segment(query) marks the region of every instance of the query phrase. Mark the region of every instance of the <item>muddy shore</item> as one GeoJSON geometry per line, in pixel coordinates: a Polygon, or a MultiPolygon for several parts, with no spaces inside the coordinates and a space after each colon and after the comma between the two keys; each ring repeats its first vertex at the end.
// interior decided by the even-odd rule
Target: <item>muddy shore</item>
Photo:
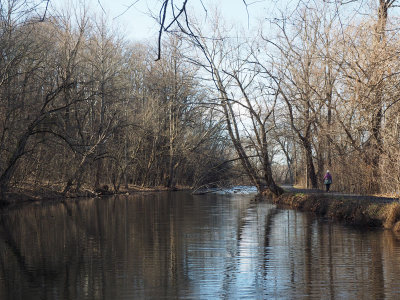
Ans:
{"type": "Polygon", "coordinates": [[[27,203],[59,200],[85,198],[95,198],[104,196],[121,195],[126,195],[138,193],[155,192],[168,191],[187,190],[187,187],[175,187],[171,188],[161,187],[151,187],[131,186],[127,189],[125,188],[121,189],[117,192],[108,188],[103,187],[95,190],[88,189],[84,189],[77,191],[70,191],[64,194],[57,187],[51,186],[52,187],[24,185],[26,186],[15,188],[17,187],[12,188],[6,195],[7,196],[6,200],[0,203],[0,207],[5,208],[11,205],[19,205],[27,203]]]}

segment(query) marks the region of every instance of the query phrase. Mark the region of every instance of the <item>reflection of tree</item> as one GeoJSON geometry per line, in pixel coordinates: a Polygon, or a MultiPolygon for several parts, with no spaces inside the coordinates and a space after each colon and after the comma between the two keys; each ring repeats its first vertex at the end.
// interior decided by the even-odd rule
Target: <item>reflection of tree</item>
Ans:
{"type": "Polygon", "coordinates": [[[256,286],[262,286],[262,282],[268,280],[267,276],[268,266],[269,258],[270,237],[273,233],[275,217],[279,215],[282,211],[275,208],[271,205],[261,205],[253,203],[244,207],[237,215],[236,231],[235,232],[236,238],[235,242],[227,245],[227,251],[230,255],[224,261],[224,275],[222,279],[221,294],[225,298],[230,298],[233,294],[236,298],[235,289],[238,287],[240,270],[241,265],[246,264],[247,255],[254,255],[259,264],[263,267],[260,269],[251,270],[251,278],[256,286]],[[257,246],[250,246],[254,243],[257,246]],[[266,224],[263,228],[261,224],[266,224]],[[248,250],[251,254],[246,253],[248,250]],[[254,228],[255,222],[257,224],[254,228]]]}
{"type": "Polygon", "coordinates": [[[6,286],[2,286],[0,290],[11,298],[22,295],[24,287],[30,287],[39,288],[42,299],[46,294],[52,292],[45,287],[53,286],[62,281],[63,272],[66,268],[66,274],[69,274],[69,269],[68,258],[64,259],[63,255],[55,256],[53,251],[60,254],[58,247],[57,235],[64,236],[63,231],[55,232],[57,222],[54,215],[55,210],[47,207],[43,209],[49,214],[43,214],[40,208],[36,207],[29,207],[24,210],[23,218],[21,212],[17,210],[1,216],[0,231],[1,249],[4,254],[1,258],[1,262],[4,278],[8,278],[9,282],[6,286]]]}
{"type": "Polygon", "coordinates": [[[376,298],[390,296],[395,283],[393,279],[400,274],[396,254],[400,246],[400,241],[387,232],[360,232],[321,222],[311,216],[297,212],[280,210],[267,203],[252,203],[246,200],[233,201],[210,195],[196,199],[186,193],[162,194],[156,193],[132,197],[106,198],[48,204],[40,206],[31,205],[12,209],[0,216],[0,298],[20,298],[25,295],[35,293],[32,297],[51,298],[62,295],[67,299],[84,298],[119,298],[123,292],[138,298],[189,298],[197,293],[204,279],[213,276],[213,291],[216,295],[228,297],[237,292],[244,284],[275,296],[316,295],[322,291],[324,296],[334,298],[340,297],[361,298],[369,296],[376,298]]]}
{"type": "Polygon", "coordinates": [[[267,269],[269,260],[270,248],[270,240],[273,228],[273,222],[274,218],[280,211],[274,208],[270,208],[272,209],[269,209],[264,221],[265,225],[264,242],[263,249],[264,247],[263,262],[263,266],[264,278],[267,278],[267,269]]]}
{"type": "Polygon", "coordinates": [[[304,220],[304,235],[305,243],[304,252],[304,256],[305,262],[304,260],[305,284],[305,291],[306,295],[310,295],[312,290],[313,273],[315,266],[319,262],[313,260],[313,247],[312,243],[313,235],[313,229],[312,225],[313,221],[312,218],[306,217],[304,220]]]}
{"type": "Polygon", "coordinates": [[[327,274],[329,274],[327,279],[329,283],[329,290],[331,297],[331,299],[334,299],[334,295],[336,294],[335,290],[334,277],[334,263],[333,258],[334,250],[333,233],[332,226],[328,226],[327,233],[328,234],[324,234],[321,222],[318,227],[318,234],[320,238],[320,244],[321,246],[325,244],[326,243],[327,251],[328,262],[327,263],[327,271],[326,269],[327,274]],[[328,240],[326,241],[324,239],[324,238],[328,240]]]}
{"type": "Polygon", "coordinates": [[[237,224],[235,233],[236,237],[235,242],[228,244],[226,249],[229,254],[229,257],[225,258],[224,265],[223,277],[222,282],[222,291],[224,298],[229,298],[231,284],[235,281],[239,266],[239,262],[238,257],[240,257],[240,246],[243,236],[243,232],[247,222],[246,218],[250,209],[254,209],[253,205],[245,207],[238,212],[236,220],[237,224]]]}
{"type": "Polygon", "coordinates": [[[375,293],[374,294],[374,299],[385,299],[384,271],[383,264],[382,246],[380,240],[372,240],[371,243],[371,268],[370,277],[369,281],[371,282],[372,289],[375,293]]]}
{"type": "Polygon", "coordinates": [[[80,218],[76,218],[79,205],[78,202],[68,204],[62,203],[41,207],[31,206],[20,209],[16,209],[2,215],[0,237],[3,242],[1,263],[3,267],[4,278],[9,278],[9,284],[0,288],[11,298],[24,294],[25,289],[34,288],[39,290],[42,298],[46,298],[55,290],[64,295],[70,295],[66,298],[75,298],[77,290],[73,285],[80,283],[82,278],[89,274],[84,274],[86,260],[88,256],[88,248],[84,241],[86,237],[90,237],[86,226],[79,222],[80,218]]]}
{"type": "Polygon", "coordinates": [[[265,276],[270,296],[284,295],[289,298],[296,295],[322,295],[326,298],[370,298],[379,299],[387,297],[394,291],[393,279],[399,275],[399,268],[393,268],[393,262],[397,260],[395,254],[390,252],[391,244],[395,244],[398,248],[400,243],[390,234],[390,242],[383,241],[381,232],[368,231],[364,232],[319,221],[312,216],[294,211],[286,211],[286,213],[275,215],[267,243],[269,249],[266,253],[264,269],[270,270],[265,276]]]}
{"type": "MultiPolygon", "coordinates": [[[[23,276],[25,276],[28,282],[34,283],[36,278],[29,269],[26,263],[25,258],[21,253],[10,231],[8,226],[6,226],[4,222],[4,218],[2,215],[0,222],[1,229],[0,234],[0,238],[9,249],[15,258],[17,264],[23,276]]],[[[6,278],[6,263],[1,259],[1,264],[3,273],[3,277],[6,278]]]]}

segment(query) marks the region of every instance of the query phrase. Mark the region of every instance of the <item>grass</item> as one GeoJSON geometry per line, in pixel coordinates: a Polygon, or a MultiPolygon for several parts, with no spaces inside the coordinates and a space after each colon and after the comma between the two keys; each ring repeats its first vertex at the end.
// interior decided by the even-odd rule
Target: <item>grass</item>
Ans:
{"type": "Polygon", "coordinates": [[[274,203],[280,206],[303,211],[308,211],[327,218],[359,226],[372,227],[381,227],[395,231],[400,233],[400,203],[396,201],[392,203],[383,203],[374,201],[367,198],[359,199],[348,199],[338,196],[314,194],[294,193],[286,193],[280,196],[271,198],[274,203]]]}
{"type": "Polygon", "coordinates": [[[386,205],[386,206],[383,212],[384,217],[384,221],[383,225],[385,228],[392,229],[397,232],[399,232],[400,230],[400,203],[396,202],[386,205]]]}

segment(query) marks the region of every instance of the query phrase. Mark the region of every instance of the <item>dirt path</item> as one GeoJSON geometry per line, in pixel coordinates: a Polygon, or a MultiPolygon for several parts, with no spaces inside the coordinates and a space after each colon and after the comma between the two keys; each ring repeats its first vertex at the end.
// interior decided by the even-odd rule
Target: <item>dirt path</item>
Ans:
{"type": "Polygon", "coordinates": [[[336,198],[342,198],[356,200],[367,200],[372,202],[389,203],[396,201],[399,201],[399,198],[383,197],[374,196],[366,195],[361,195],[347,194],[334,191],[329,192],[329,193],[319,189],[302,189],[296,188],[291,185],[282,185],[281,187],[287,192],[295,193],[314,194],[320,194],[326,196],[330,196],[336,198]]]}

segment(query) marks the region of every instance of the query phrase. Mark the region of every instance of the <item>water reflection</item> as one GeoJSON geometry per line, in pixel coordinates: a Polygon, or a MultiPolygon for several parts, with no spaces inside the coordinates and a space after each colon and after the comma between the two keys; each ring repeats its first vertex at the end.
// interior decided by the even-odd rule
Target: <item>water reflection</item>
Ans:
{"type": "Polygon", "coordinates": [[[251,196],[236,195],[232,196],[195,196],[185,193],[156,193],[150,194],[102,199],[95,199],[25,206],[0,215],[0,299],[215,299],[318,299],[322,298],[341,299],[394,299],[400,297],[400,286],[399,279],[400,242],[392,233],[384,231],[362,231],[321,221],[306,214],[293,211],[279,210],[267,203],[254,203],[251,196]]]}

